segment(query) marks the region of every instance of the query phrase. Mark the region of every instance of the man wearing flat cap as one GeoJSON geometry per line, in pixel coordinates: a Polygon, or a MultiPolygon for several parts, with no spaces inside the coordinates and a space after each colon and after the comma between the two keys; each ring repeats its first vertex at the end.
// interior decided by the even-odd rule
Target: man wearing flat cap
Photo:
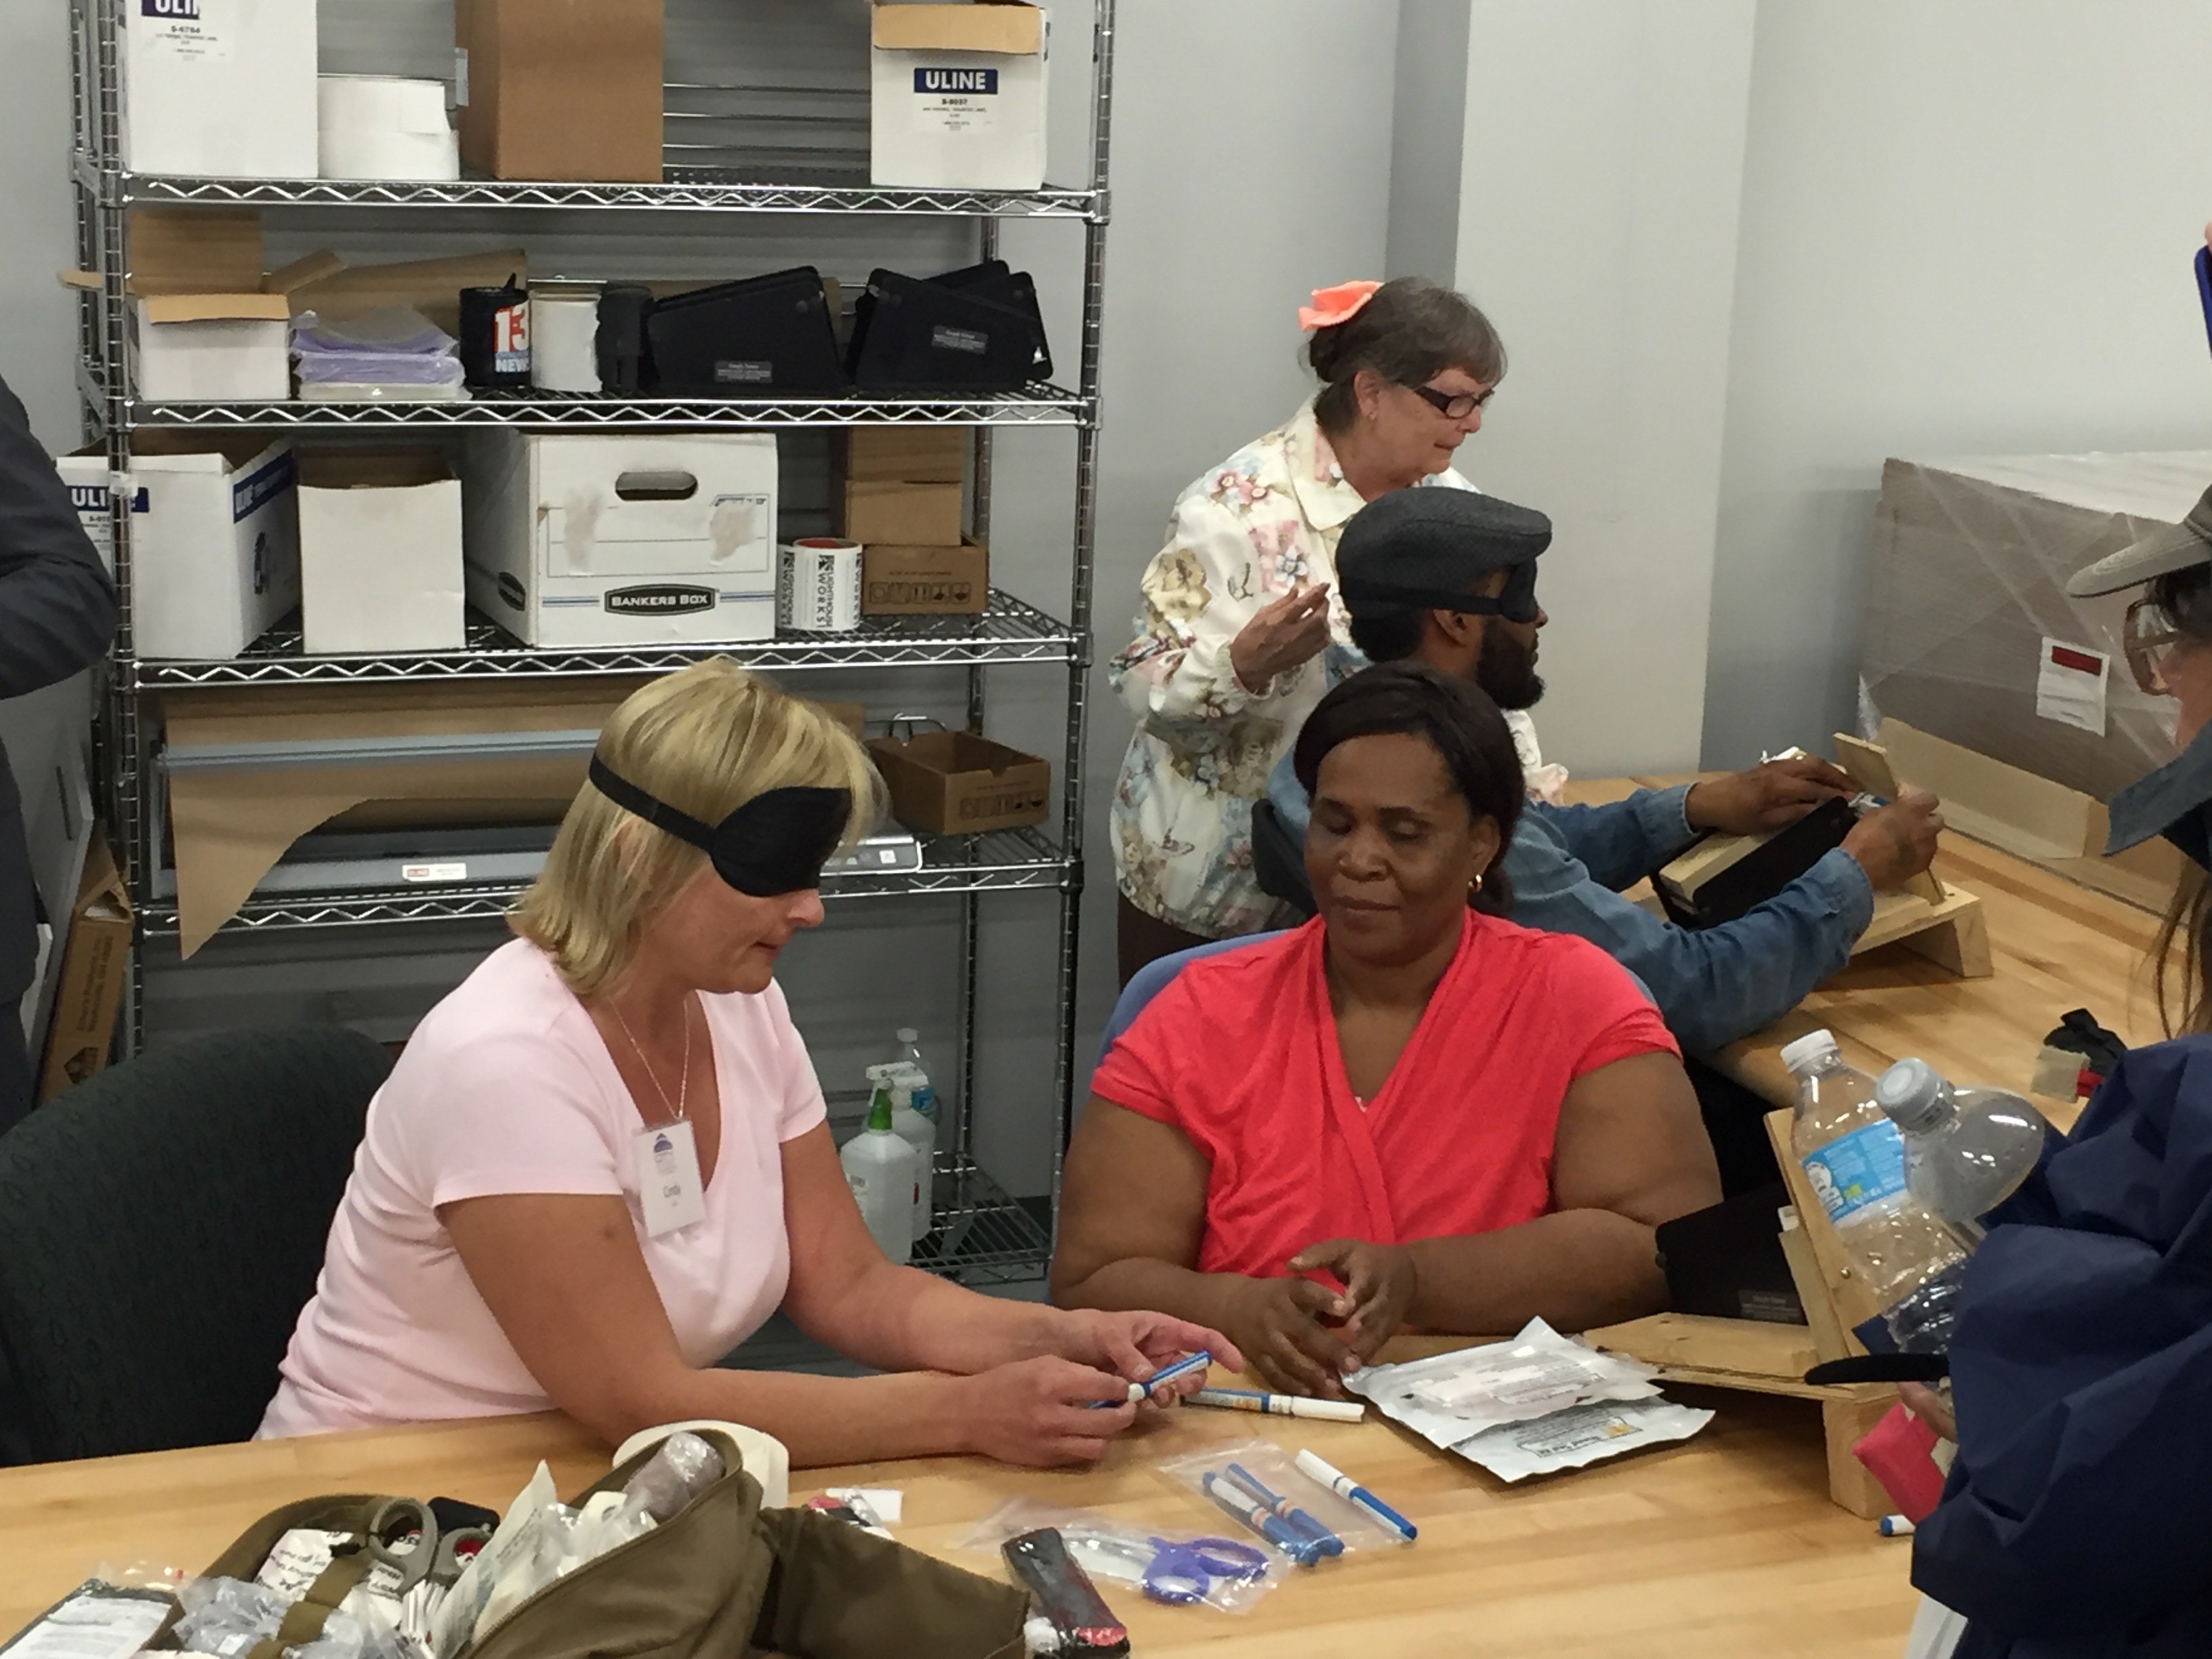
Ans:
{"type": "MultiPolygon", "coordinates": [[[[1735,921],[1698,931],[1678,927],[1620,896],[1711,830],[1745,835],[1778,829],[1856,787],[1835,766],[1810,758],[1778,761],[1692,785],[1638,792],[1616,804],[1561,807],[1532,800],[1516,828],[1503,863],[1515,896],[1511,919],[1528,927],[1578,935],[1604,947],[1640,979],[1686,1051],[1707,1054],[1773,1022],[1843,964],[1872,917],[1875,891],[1899,887],[1932,860],[1939,823],[1932,796],[1912,794],[1860,820],[1845,841],[1780,893],[1735,921]]],[[[1504,710],[1529,708],[1545,690],[1537,671],[1539,632],[1549,619],[1535,599],[1537,559],[1552,540],[1546,514],[1472,491],[1402,490],[1377,498],[1347,524],[1338,550],[1338,577],[1355,645],[1375,663],[1413,657],[1477,685],[1504,710]]],[[[1310,809],[1287,763],[1272,775],[1267,799],[1288,838],[1302,843],[1310,809]]],[[[1736,1159],[1715,1133],[1729,1190],[1772,1175],[1762,1139],[1745,1134],[1736,1159]]]]}

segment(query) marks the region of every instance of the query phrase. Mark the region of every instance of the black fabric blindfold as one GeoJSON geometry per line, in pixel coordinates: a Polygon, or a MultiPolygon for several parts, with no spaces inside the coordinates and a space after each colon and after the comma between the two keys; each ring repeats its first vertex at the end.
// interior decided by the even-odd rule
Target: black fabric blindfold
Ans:
{"type": "Polygon", "coordinates": [[[648,823],[708,853],[719,877],[732,889],[752,896],[775,897],[819,887],[823,868],[842,842],[853,810],[850,793],[840,788],[781,787],[755,797],[716,825],[710,825],[661,801],[619,776],[594,755],[588,766],[588,780],[603,795],[648,823]]]}
{"type": "Polygon", "coordinates": [[[1496,615],[1517,624],[1533,624],[1540,612],[1535,595],[1537,566],[1533,560],[1507,567],[1508,579],[1503,593],[1495,598],[1438,588],[1406,585],[1361,576],[1340,576],[1340,591],[1346,605],[1356,608],[1358,601],[1389,605],[1395,610],[1436,609],[1478,615],[1496,615]]]}

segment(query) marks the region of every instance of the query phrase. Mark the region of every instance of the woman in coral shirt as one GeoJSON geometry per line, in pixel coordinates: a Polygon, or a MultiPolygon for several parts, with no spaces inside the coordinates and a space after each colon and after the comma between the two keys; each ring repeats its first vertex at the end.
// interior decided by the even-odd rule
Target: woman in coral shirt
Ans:
{"type": "Polygon", "coordinates": [[[1053,1294],[1066,1307],[1159,1309],[1224,1330],[1273,1386],[1330,1395],[1403,1324],[1457,1333],[1508,1333],[1535,1316],[1571,1330],[1638,1316],[1663,1305],[1653,1228],[1719,1200],[1716,1164],[1674,1040],[1633,978],[1592,944],[1515,927],[1497,862],[1523,799],[1520,768],[1504,717],[1481,692],[1417,663],[1364,670],[1322,699],[1298,738],[1294,764],[1315,805],[1304,857],[1320,915],[1299,930],[1192,963],[1143,1011],[1101,1065],[1067,1158],[1053,1294]]]}

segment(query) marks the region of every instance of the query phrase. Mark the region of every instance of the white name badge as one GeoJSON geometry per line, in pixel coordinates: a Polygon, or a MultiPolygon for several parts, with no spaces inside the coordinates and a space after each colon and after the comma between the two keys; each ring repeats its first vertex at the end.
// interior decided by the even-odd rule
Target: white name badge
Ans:
{"type": "Polygon", "coordinates": [[[703,1192],[692,1124],[687,1120],[641,1131],[633,1139],[633,1156],[641,1207],[649,1237],[657,1238],[691,1224],[703,1218],[703,1192]]]}

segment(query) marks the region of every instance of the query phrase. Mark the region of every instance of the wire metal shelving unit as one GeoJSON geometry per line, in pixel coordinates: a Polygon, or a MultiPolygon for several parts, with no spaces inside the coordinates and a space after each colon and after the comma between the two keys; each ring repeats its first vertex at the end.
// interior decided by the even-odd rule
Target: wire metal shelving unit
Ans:
{"type": "MultiPolygon", "coordinates": [[[[916,1247],[916,1263],[970,1282],[1005,1282],[1040,1273],[1049,1250],[1048,1221],[1002,1190],[974,1157],[980,895],[1045,890],[1058,896],[1053,1200],[1073,1105],[1076,976],[1099,427],[1099,376],[1112,92],[1113,0],[1095,3],[1087,185],[1014,191],[877,187],[840,166],[866,119],[850,88],[668,86],[669,163],[659,185],[465,179],[448,183],[177,177],[130,172],[123,167],[120,13],[127,0],[70,0],[76,225],[79,267],[98,277],[78,298],[78,379],[85,431],[122,474],[135,429],[374,431],[507,425],[532,428],[817,429],[888,423],[976,428],[973,532],[988,539],[993,430],[1007,428],[1073,428],[1076,449],[1066,614],[1060,618],[996,589],[981,615],[873,619],[848,635],[786,633],[767,641],[560,650],[530,647],[473,615],[465,650],[416,654],[307,656],[295,627],[279,625],[233,659],[142,659],[134,649],[131,514],[118,490],[112,540],[121,612],[97,744],[103,810],[133,886],[139,943],[127,981],[124,1042],[143,1041],[143,943],[178,933],[176,902],[157,893],[159,733],[150,700],[212,688],[451,683],[664,672],[718,653],[767,672],[964,669],[969,726],[983,727],[988,668],[1006,665],[1059,665],[1066,673],[1058,827],[925,840],[920,870],[830,872],[823,896],[840,904],[932,894],[958,897],[958,1122],[938,1151],[939,1228],[916,1247]],[[649,211],[672,226],[711,223],[727,216],[956,217],[974,222],[982,257],[995,256],[1002,222],[1064,222],[1080,228],[1082,297],[1076,383],[985,396],[703,400],[483,392],[455,404],[162,403],[137,396],[127,315],[128,213],[141,206],[396,213],[416,233],[444,213],[550,210],[632,228],[649,211]],[[754,143],[751,152],[796,164],[703,165],[702,158],[744,148],[716,137],[741,118],[750,133],[799,131],[798,142],[754,143]],[[786,112],[738,118],[707,106],[732,100],[781,103],[786,112]],[[793,100],[819,94],[841,114],[793,115],[793,100]],[[809,141],[809,120],[842,137],[843,150],[809,141]]],[[[265,937],[299,931],[496,920],[508,910],[519,884],[463,881],[442,887],[254,895],[222,931],[265,937]]]]}

